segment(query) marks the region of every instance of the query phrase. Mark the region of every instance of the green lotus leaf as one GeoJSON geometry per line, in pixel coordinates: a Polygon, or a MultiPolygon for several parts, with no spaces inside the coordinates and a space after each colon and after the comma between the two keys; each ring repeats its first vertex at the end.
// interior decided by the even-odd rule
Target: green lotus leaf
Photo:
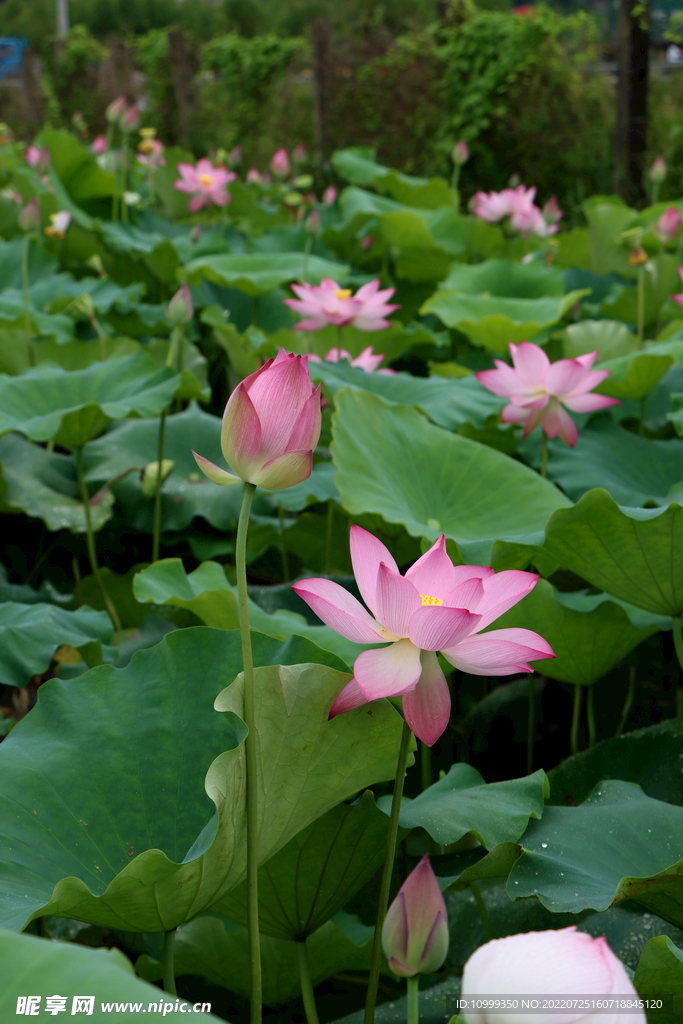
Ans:
{"type": "Polygon", "coordinates": [[[227,287],[237,288],[248,295],[255,296],[263,295],[284,284],[294,281],[305,280],[312,284],[319,284],[325,276],[341,282],[349,273],[349,266],[311,255],[307,257],[301,252],[264,254],[258,253],[207,255],[199,257],[189,262],[184,269],[185,279],[191,284],[198,284],[205,278],[227,287]]]}
{"type": "Polygon", "coordinates": [[[495,621],[489,629],[520,627],[530,629],[544,638],[553,649],[556,658],[539,660],[532,662],[534,669],[552,678],[577,685],[590,686],[617,665],[626,654],[660,629],[656,623],[640,630],[632,624],[623,608],[610,601],[602,602],[593,610],[587,613],[574,610],[559,602],[550,583],[540,578],[531,593],[495,621]]]}
{"type": "Polygon", "coordinates": [[[430,209],[451,205],[453,200],[452,191],[447,181],[440,177],[428,179],[406,175],[377,163],[374,158],[374,150],[356,147],[335,151],[332,156],[332,164],[339,175],[351,184],[363,186],[372,185],[382,193],[390,193],[396,200],[411,206],[430,209]]]}
{"type": "Polygon", "coordinates": [[[581,320],[567,326],[563,333],[564,357],[573,358],[598,350],[598,359],[607,360],[627,356],[638,349],[638,339],[623,322],[614,320],[581,320]]]}
{"type": "Polygon", "coordinates": [[[654,1001],[656,1007],[660,999],[665,996],[664,1006],[653,1010],[653,1016],[663,1024],[677,1024],[683,1011],[683,949],[674,944],[668,936],[660,935],[650,939],[644,948],[635,973],[634,984],[641,999],[654,1001]]]}
{"type": "MultiPolygon", "coordinates": [[[[124,670],[101,665],[69,683],[51,679],[40,688],[37,705],[0,746],[0,902],[2,925],[19,930],[34,918],[50,914],[136,932],[163,932],[204,912],[244,880],[246,869],[246,830],[241,675],[226,689],[221,688],[241,670],[240,634],[198,627],[169,633],[156,647],[138,652],[124,670]],[[211,710],[214,697],[222,716],[211,710]]],[[[316,647],[301,637],[286,643],[252,633],[256,671],[256,724],[259,741],[259,860],[264,863],[305,826],[360,789],[395,775],[402,720],[387,701],[327,721],[329,708],[350,675],[310,662],[318,657],[316,647]]]]}
{"type": "Polygon", "coordinates": [[[631,899],[679,928],[683,925],[683,809],[647,797],[638,786],[628,782],[613,780],[600,782],[585,802],[577,807],[546,806],[542,821],[531,823],[521,841],[523,852],[508,877],[507,890],[512,899],[535,896],[553,913],[579,913],[586,909],[602,911],[631,899]]]}
{"type": "Polygon", "coordinates": [[[610,370],[610,376],[595,389],[599,393],[606,394],[619,399],[643,399],[649,394],[674,363],[674,357],[669,354],[658,354],[647,351],[639,351],[597,363],[595,369],[610,370]]]}
{"type": "Polygon", "coordinates": [[[563,296],[565,291],[563,271],[536,261],[524,264],[517,261],[498,259],[489,259],[477,264],[453,263],[449,275],[441,282],[440,289],[445,290],[454,290],[466,294],[478,296],[482,295],[518,299],[534,299],[549,296],[563,296]]]}
{"type": "Polygon", "coordinates": [[[497,539],[537,545],[551,513],[568,505],[566,496],[527,467],[490,448],[434,426],[414,410],[405,406],[387,406],[378,396],[345,388],[336,393],[332,429],[331,455],[339,470],[336,481],[344,508],[351,514],[378,513],[389,523],[403,523],[409,534],[435,541],[442,532],[457,543],[463,559],[476,564],[488,563],[492,544],[497,539]]]}
{"type": "Polygon", "coordinates": [[[32,676],[46,672],[56,649],[64,644],[79,649],[90,666],[102,661],[102,642],[110,642],[113,630],[108,614],[84,606],[74,611],[68,611],[50,604],[40,603],[26,605],[10,601],[0,604],[0,683],[21,687],[26,685],[32,676]]]}
{"type": "Polygon", "coordinates": [[[683,611],[683,507],[675,502],[664,509],[637,509],[620,507],[604,489],[594,489],[585,494],[573,508],[557,510],[547,525],[544,552],[554,560],[605,592],[638,607],[660,615],[680,616],[683,611]]]}
{"type": "MultiPolygon", "coordinates": [[[[62,344],[69,342],[73,338],[75,325],[72,318],[65,315],[43,313],[30,302],[29,310],[31,331],[34,336],[41,338],[52,338],[62,344]]],[[[7,289],[0,296],[0,329],[25,328],[25,317],[23,296],[20,291],[7,289]]]]}

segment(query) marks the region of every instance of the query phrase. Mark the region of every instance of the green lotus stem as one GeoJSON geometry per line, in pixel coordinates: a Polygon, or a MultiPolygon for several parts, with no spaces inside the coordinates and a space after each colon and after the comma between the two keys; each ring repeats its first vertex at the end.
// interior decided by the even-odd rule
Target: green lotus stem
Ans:
{"type": "Polygon", "coordinates": [[[533,770],[533,753],[535,726],[535,687],[533,675],[530,675],[528,679],[528,711],[527,734],[527,775],[531,774],[533,770]]]}
{"type": "Polygon", "coordinates": [[[629,680],[626,698],[623,707],[620,719],[615,735],[616,738],[621,734],[625,726],[634,699],[635,691],[636,665],[633,661],[629,667],[629,680]]]}
{"type": "Polygon", "coordinates": [[[122,144],[120,152],[120,168],[121,190],[121,218],[123,222],[128,222],[128,211],[125,196],[127,181],[128,142],[127,133],[124,132],[122,138],[122,144]]]}
{"type": "Polygon", "coordinates": [[[245,743],[247,818],[247,894],[248,938],[251,980],[251,1024],[260,1024],[262,1012],[262,988],[258,904],[258,808],[257,801],[258,773],[255,720],[254,672],[249,623],[246,566],[246,544],[250,510],[256,485],[245,482],[236,540],[236,569],[244,677],[244,718],[248,731],[245,743]]]}
{"type": "Polygon", "coordinates": [[[487,909],[479,888],[475,881],[471,881],[469,884],[480,914],[485,935],[487,941],[491,941],[494,937],[493,931],[487,909]]]}
{"type": "Polygon", "coordinates": [[[87,550],[93,575],[102,596],[105,607],[112,620],[116,631],[121,631],[121,622],[115,607],[105,589],[101,576],[97,560],[94,534],[91,515],[91,509],[88,492],[83,473],[83,446],[76,448],[76,463],[78,484],[85,515],[87,550]]]}
{"type": "Polygon", "coordinates": [[[32,340],[32,335],[30,311],[29,280],[29,251],[31,234],[26,234],[23,239],[21,268],[22,272],[22,286],[24,313],[24,325],[29,361],[29,365],[33,366],[37,365],[37,358],[35,349],[32,340]]]}
{"type": "Polygon", "coordinates": [[[302,994],[307,1024],[319,1024],[318,1016],[316,1006],[305,939],[296,941],[299,971],[302,994]]]}
{"type": "MultiPolygon", "coordinates": [[[[675,651],[682,670],[683,670],[683,640],[682,617],[679,615],[672,618],[672,629],[675,651]]],[[[679,687],[677,691],[676,697],[677,715],[683,715],[683,688],[679,687]]]]}
{"type": "Polygon", "coordinates": [[[644,328],[644,299],[645,271],[644,266],[638,267],[637,288],[637,332],[638,348],[642,347],[644,328]]]}
{"type": "Polygon", "coordinates": [[[548,451],[548,437],[543,430],[542,437],[542,457],[541,476],[546,479],[547,473],[548,451]]]}
{"type": "Polygon", "coordinates": [[[596,739],[596,730],[594,712],[594,691],[592,686],[588,688],[587,699],[587,712],[588,734],[588,747],[589,749],[595,745],[596,739]]]}
{"type": "Polygon", "coordinates": [[[174,971],[174,946],[176,934],[176,929],[174,928],[164,933],[162,960],[162,967],[164,991],[170,995],[177,996],[177,992],[174,971]]]}
{"type": "Polygon", "coordinates": [[[325,559],[325,574],[329,576],[331,572],[332,556],[333,519],[334,513],[334,508],[331,498],[328,502],[327,511],[326,534],[325,559]]]}
{"type": "Polygon", "coordinates": [[[101,325],[96,317],[93,315],[90,319],[91,324],[95,330],[98,338],[100,357],[101,362],[107,359],[106,343],[107,337],[101,325]]]}
{"type": "Polygon", "coordinates": [[[407,1024],[419,1024],[419,974],[411,977],[407,978],[407,1024]]]}
{"type": "Polygon", "coordinates": [[[163,462],[166,418],[167,410],[165,409],[161,412],[158,439],[158,466],[157,481],[154,500],[153,529],[152,560],[155,563],[159,558],[160,539],[161,527],[161,496],[163,484],[162,466],[163,462]]]}
{"type": "Polygon", "coordinates": [[[183,335],[183,331],[181,325],[177,325],[173,327],[170,339],[169,348],[166,360],[166,365],[174,369],[178,368],[179,363],[181,356],[180,352],[183,335]]]}
{"type": "Polygon", "coordinates": [[[431,749],[423,742],[420,743],[421,753],[421,778],[423,791],[430,787],[432,782],[431,749]]]}
{"type": "Polygon", "coordinates": [[[571,727],[570,748],[573,755],[578,753],[578,735],[582,695],[582,687],[577,684],[574,687],[574,700],[571,727]]]}
{"type": "Polygon", "coordinates": [[[660,182],[653,182],[651,192],[651,201],[650,205],[655,205],[659,202],[660,182]]]}
{"type": "Polygon", "coordinates": [[[291,578],[289,568],[288,558],[284,535],[284,525],[285,511],[283,507],[279,506],[278,512],[279,518],[279,537],[283,575],[284,582],[289,582],[291,578]]]}
{"type": "Polygon", "coordinates": [[[404,720],[398,759],[386,845],[384,862],[382,872],[371,959],[365,1010],[365,1024],[373,1024],[379,980],[382,950],[382,929],[387,910],[397,839],[401,803],[408,757],[412,735],[411,729],[404,720]]]}

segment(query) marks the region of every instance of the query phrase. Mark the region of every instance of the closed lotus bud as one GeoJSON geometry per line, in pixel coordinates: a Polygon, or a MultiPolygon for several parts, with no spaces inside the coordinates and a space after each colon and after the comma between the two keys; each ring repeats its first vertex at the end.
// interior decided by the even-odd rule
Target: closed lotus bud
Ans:
{"type": "Polygon", "coordinates": [[[403,884],[387,912],[382,931],[382,946],[392,972],[401,977],[409,978],[422,973],[432,973],[442,966],[448,950],[449,938],[446,907],[428,855],[425,855],[403,884]]]}
{"type": "Polygon", "coordinates": [[[189,323],[192,318],[194,310],[190,292],[188,285],[185,283],[173,296],[170,301],[166,313],[167,318],[175,325],[180,325],[189,323]]]}
{"type": "Polygon", "coordinates": [[[556,196],[554,194],[545,204],[542,210],[543,218],[547,224],[557,224],[563,215],[563,211],[559,207],[556,196]]]}
{"type": "Polygon", "coordinates": [[[661,215],[658,220],[655,232],[660,239],[665,242],[673,240],[678,234],[681,228],[681,216],[679,210],[675,207],[668,207],[661,215]]]}
{"type": "Polygon", "coordinates": [[[270,162],[270,167],[273,173],[276,177],[283,178],[288,176],[291,172],[291,167],[287,152],[284,148],[280,148],[274,154],[270,162]]]}
{"type": "Polygon", "coordinates": [[[123,132],[128,133],[137,130],[140,120],[140,113],[135,105],[131,105],[120,120],[120,125],[123,132]]]}
{"type": "Polygon", "coordinates": [[[469,158],[469,150],[466,141],[461,138],[454,147],[451,155],[453,162],[456,166],[462,166],[469,158]]]}
{"type": "Polygon", "coordinates": [[[332,205],[335,201],[337,196],[337,189],[333,186],[329,186],[324,190],[322,199],[324,204],[328,205],[332,205]]]}
{"type": "Polygon", "coordinates": [[[309,377],[307,356],[288,354],[281,347],[276,358],[270,359],[258,370],[243,380],[231,394],[224,413],[221,434],[221,444],[223,455],[236,474],[228,473],[195,452],[194,456],[201,471],[216,484],[228,486],[242,480],[269,490],[279,490],[301,482],[310,476],[312,468],[312,454],[318,442],[321,427],[320,386],[314,391],[309,377]]]}
{"type": "Polygon", "coordinates": [[[101,155],[106,152],[107,148],[107,139],[103,136],[97,136],[93,141],[91,145],[91,150],[96,156],[101,155]]]}
{"type": "Polygon", "coordinates": [[[662,156],[658,156],[654,161],[649,170],[649,176],[652,182],[656,184],[660,184],[664,182],[667,174],[667,166],[666,162],[662,156]]]}
{"type": "Polygon", "coordinates": [[[40,224],[41,216],[37,197],[34,196],[24,207],[20,213],[18,219],[19,226],[24,232],[28,233],[36,231],[40,224]]]}
{"type": "Polygon", "coordinates": [[[87,320],[91,320],[95,315],[95,310],[91,295],[88,293],[85,293],[75,298],[69,305],[66,310],[67,314],[71,316],[76,322],[87,320]]]}
{"type": "Polygon", "coordinates": [[[142,473],[141,483],[143,494],[146,498],[151,498],[155,496],[160,482],[163,483],[173,470],[175,464],[173,460],[167,459],[163,459],[161,463],[161,480],[159,472],[159,462],[157,461],[150,463],[145,467],[142,473]]]}
{"type": "Polygon", "coordinates": [[[109,105],[106,109],[105,114],[106,120],[110,123],[118,122],[125,113],[127,109],[127,102],[125,96],[121,95],[111,103],[109,105]]]}

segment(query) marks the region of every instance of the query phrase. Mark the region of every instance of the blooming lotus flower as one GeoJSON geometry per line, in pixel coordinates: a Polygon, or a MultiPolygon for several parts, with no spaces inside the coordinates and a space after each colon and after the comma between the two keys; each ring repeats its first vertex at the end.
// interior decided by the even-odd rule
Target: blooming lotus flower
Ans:
{"type": "Polygon", "coordinates": [[[35,195],[24,207],[19,214],[18,219],[18,226],[26,233],[34,232],[40,226],[41,216],[38,201],[35,195]]]}
{"type": "Polygon", "coordinates": [[[502,409],[501,418],[504,423],[524,423],[523,437],[527,437],[540,422],[547,436],[553,438],[558,435],[572,448],[579,437],[576,425],[563,406],[577,413],[588,413],[620,402],[616,398],[588,393],[610,375],[608,370],[594,371],[589,370],[598,355],[597,351],[571,359],[563,359],[551,364],[546,354],[540,347],[528,342],[521,342],[519,346],[510,343],[513,367],[496,358],[496,369],[476,372],[475,376],[489,391],[510,399],[510,404],[502,409]]]}
{"type": "Polygon", "coordinates": [[[472,204],[473,213],[491,224],[498,222],[508,216],[510,220],[510,226],[522,234],[534,233],[540,237],[546,237],[557,232],[556,222],[563,216],[554,198],[546,204],[550,215],[547,219],[543,213],[535,204],[536,186],[527,189],[522,183],[514,188],[503,189],[500,193],[492,192],[487,194],[480,191],[475,194],[472,204]]]}
{"type": "MultiPolygon", "coordinates": [[[[328,351],[325,356],[325,361],[338,362],[342,359],[346,359],[352,366],[360,368],[369,373],[377,371],[378,373],[386,375],[395,375],[397,371],[389,368],[379,369],[378,368],[384,358],[384,354],[374,354],[372,346],[368,346],[355,358],[345,349],[336,347],[328,351]]],[[[308,359],[318,363],[323,362],[318,355],[310,354],[308,359]]]]}
{"type": "Polygon", "coordinates": [[[450,692],[435,652],[440,651],[450,664],[474,675],[502,675],[533,670],[527,661],[555,656],[548,643],[535,633],[523,628],[509,628],[476,635],[530,592],[539,577],[535,574],[513,570],[496,573],[490,567],[453,565],[447,553],[444,534],[402,577],[389,550],[374,536],[355,524],[350,531],[351,560],[358,588],[370,612],[345,589],[326,578],[305,579],[293,585],[293,589],[327,625],[351,641],[364,644],[390,642],[388,647],[361,652],[354,664],[354,676],[331,706],[330,718],[380,698],[402,695],[404,717],[412,730],[426,745],[433,745],[446,728],[450,714],[450,692]]]}
{"type": "Polygon", "coordinates": [[[337,189],[333,186],[329,186],[324,190],[322,199],[323,203],[327,205],[332,205],[335,201],[337,197],[337,189]]]}
{"type": "Polygon", "coordinates": [[[92,152],[96,155],[100,155],[106,152],[107,148],[107,139],[103,136],[97,136],[93,141],[90,148],[92,152]]]}
{"type": "MultiPolygon", "coordinates": [[[[461,991],[462,999],[484,999],[494,995],[584,995],[638,999],[636,991],[621,961],[615,956],[604,937],[594,938],[572,925],[564,929],[522,933],[490,941],[478,948],[465,964],[461,991]]],[[[483,1009],[462,1011],[466,1024],[527,1024],[530,1019],[536,1024],[560,1024],[571,1021],[575,1024],[646,1024],[645,1010],[582,1013],[581,1009],[558,1015],[557,1011],[526,1013],[512,1013],[483,1009]]]]}
{"type": "Polygon", "coordinates": [[[180,325],[189,323],[193,315],[194,309],[190,292],[188,285],[185,282],[178,291],[174,294],[169,303],[166,313],[168,319],[175,325],[180,325]]]}
{"type": "Polygon", "coordinates": [[[474,214],[489,223],[497,223],[510,213],[510,201],[511,189],[505,189],[501,192],[492,191],[488,193],[481,191],[476,192],[472,202],[472,210],[474,214]]]}
{"type": "Polygon", "coordinates": [[[283,178],[288,176],[291,172],[291,166],[286,149],[280,148],[275,153],[271,159],[269,166],[276,177],[283,178]]]}
{"type": "Polygon", "coordinates": [[[668,170],[666,162],[662,156],[658,156],[654,161],[649,170],[648,174],[652,182],[656,184],[660,184],[664,182],[668,170]]]}
{"type": "Polygon", "coordinates": [[[310,476],[312,468],[312,454],[318,442],[321,426],[320,399],[320,385],[313,391],[308,371],[308,357],[286,353],[281,347],[276,358],[268,360],[263,367],[243,380],[231,394],[224,413],[221,434],[221,445],[224,457],[237,475],[228,473],[193,451],[198,466],[207,477],[215,483],[227,486],[242,480],[270,490],[279,490],[303,481],[310,476]]]}
{"type": "Polygon", "coordinates": [[[451,156],[454,164],[459,167],[465,164],[469,158],[469,151],[466,140],[462,139],[457,142],[452,151],[451,156]]]}
{"type": "Polygon", "coordinates": [[[426,853],[403,884],[387,912],[382,930],[382,946],[392,972],[400,977],[411,977],[420,973],[432,973],[441,967],[448,951],[449,937],[446,906],[428,856],[426,853]]]}
{"type": "Polygon", "coordinates": [[[50,225],[45,228],[45,233],[51,237],[60,238],[64,238],[69,226],[71,222],[72,216],[70,212],[66,210],[62,210],[50,215],[50,225]]]}
{"type": "Polygon", "coordinates": [[[343,289],[337,282],[325,277],[319,286],[304,284],[291,286],[298,299],[285,299],[285,304],[306,318],[295,325],[295,329],[310,331],[318,330],[328,325],[340,327],[351,325],[363,331],[375,331],[391,326],[386,316],[401,307],[384,302],[393,295],[395,288],[379,290],[379,279],[372,281],[360,288],[354,296],[350,289],[343,289]]]}
{"type": "Polygon", "coordinates": [[[653,228],[655,235],[663,242],[668,242],[673,240],[679,234],[681,227],[681,215],[679,211],[676,207],[668,207],[661,215],[653,228]]]}
{"type": "Polygon", "coordinates": [[[206,206],[213,204],[224,207],[230,200],[230,195],[227,189],[227,185],[236,178],[236,174],[223,167],[214,167],[207,158],[201,158],[195,167],[187,163],[178,163],[177,168],[182,178],[175,181],[174,186],[177,190],[190,194],[189,208],[191,212],[196,212],[206,206]]]}

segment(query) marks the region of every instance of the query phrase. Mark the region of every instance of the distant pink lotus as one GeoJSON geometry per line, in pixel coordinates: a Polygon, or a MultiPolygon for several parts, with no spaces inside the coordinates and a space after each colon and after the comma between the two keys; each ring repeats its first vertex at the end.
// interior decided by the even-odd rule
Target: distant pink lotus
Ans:
{"type": "Polygon", "coordinates": [[[558,222],[563,215],[554,196],[546,205],[547,217],[535,204],[536,187],[527,188],[522,183],[515,188],[507,188],[498,193],[494,192],[486,193],[480,191],[475,194],[472,205],[473,213],[489,223],[496,223],[509,216],[510,228],[522,234],[535,234],[540,237],[546,237],[559,231],[558,222]]]}
{"type": "Polygon", "coordinates": [[[107,148],[107,139],[103,136],[97,136],[93,141],[90,148],[92,152],[96,155],[100,155],[106,152],[107,148]]]}
{"type": "Polygon", "coordinates": [[[538,634],[524,628],[507,628],[479,635],[480,631],[531,592],[539,576],[514,569],[496,573],[490,567],[453,565],[447,553],[444,535],[401,577],[395,560],[382,542],[356,524],[350,530],[351,559],[358,588],[370,612],[345,589],[328,579],[306,579],[292,585],[295,591],[327,625],[351,641],[364,644],[390,642],[387,647],[362,652],[354,663],[354,677],[338,696],[329,713],[330,718],[380,698],[402,695],[404,716],[415,735],[431,747],[443,733],[450,718],[450,692],[435,652],[440,651],[449,663],[466,672],[481,675],[502,675],[533,671],[528,661],[555,657],[551,648],[538,634]]]}
{"type": "MultiPolygon", "coordinates": [[[[377,369],[384,358],[384,354],[375,354],[372,346],[368,346],[355,359],[346,349],[334,347],[325,354],[325,361],[338,362],[343,359],[347,360],[352,366],[360,368],[369,373],[376,372],[386,375],[395,375],[397,371],[389,368],[377,369]]],[[[309,361],[320,363],[321,359],[318,355],[310,354],[309,361]]]]}
{"type": "Polygon", "coordinates": [[[273,173],[277,177],[282,178],[286,177],[290,174],[292,169],[286,149],[280,148],[275,153],[271,159],[270,163],[270,167],[273,173]]]}
{"type": "Polygon", "coordinates": [[[337,189],[333,186],[327,186],[323,193],[322,200],[324,204],[328,205],[332,205],[335,201],[337,197],[337,189]]]}
{"type": "Polygon", "coordinates": [[[571,359],[563,359],[551,364],[544,350],[532,343],[522,341],[518,346],[513,343],[509,345],[513,363],[512,367],[503,361],[495,359],[496,369],[477,372],[474,376],[491,392],[510,399],[510,404],[502,409],[501,418],[504,423],[524,423],[523,437],[527,437],[540,423],[548,438],[559,436],[572,448],[579,437],[576,425],[563,406],[577,413],[587,413],[619,403],[615,398],[588,393],[609,376],[609,370],[595,371],[590,370],[598,355],[597,351],[571,359]]]}
{"type": "Polygon", "coordinates": [[[227,205],[230,200],[230,194],[227,190],[227,185],[236,178],[236,174],[223,167],[214,167],[208,158],[201,158],[195,167],[188,163],[179,163],[176,168],[182,177],[174,182],[174,187],[180,191],[190,194],[189,208],[191,212],[196,212],[206,206],[216,205],[221,207],[227,205]]]}
{"type": "Polygon", "coordinates": [[[682,223],[680,211],[675,207],[668,207],[660,216],[652,229],[654,234],[663,242],[668,242],[673,240],[679,234],[682,223]]]}
{"type": "Polygon", "coordinates": [[[340,327],[352,325],[362,331],[377,331],[391,326],[386,317],[400,306],[385,302],[394,294],[395,288],[380,290],[378,278],[360,287],[354,296],[350,289],[344,289],[337,282],[325,277],[319,286],[305,284],[291,286],[298,298],[284,300],[285,304],[306,318],[293,326],[298,330],[315,331],[329,325],[340,327]]]}

